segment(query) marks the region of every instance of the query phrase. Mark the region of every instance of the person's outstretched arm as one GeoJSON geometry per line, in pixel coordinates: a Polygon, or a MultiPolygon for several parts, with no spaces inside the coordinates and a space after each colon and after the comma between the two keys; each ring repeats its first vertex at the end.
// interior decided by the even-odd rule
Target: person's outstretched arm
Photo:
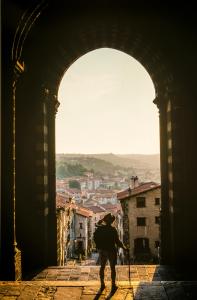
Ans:
{"type": "Polygon", "coordinates": [[[118,232],[117,232],[116,228],[114,228],[115,230],[115,242],[117,246],[124,249],[124,250],[128,250],[128,249],[119,238],[118,236],[118,232]]]}

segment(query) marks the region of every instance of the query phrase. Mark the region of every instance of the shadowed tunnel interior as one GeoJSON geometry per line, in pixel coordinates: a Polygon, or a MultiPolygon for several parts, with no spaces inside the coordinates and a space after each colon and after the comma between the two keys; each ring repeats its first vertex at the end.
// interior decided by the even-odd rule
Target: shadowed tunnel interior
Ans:
{"type": "Polygon", "coordinates": [[[55,198],[55,116],[59,103],[57,97],[60,82],[65,72],[75,60],[92,50],[104,47],[120,50],[132,56],[142,64],[149,74],[155,86],[156,96],[154,103],[158,106],[160,115],[161,189],[162,202],[161,219],[161,263],[187,269],[196,262],[196,211],[197,207],[196,196],[196,165],[197,155],[196,132],[197,127],[196,114],[196,52],[197,48],[196,33],[196,20],[192,7],[184,6],[173,9],[167,2],[165,6],[141,3],[133,5],[128,1],[102,1],[88,2],[36,1],[9,1],[3,2],[2,55],[2,179],[1,216],[1,270],[3,279],[16,279],[26,275],[34,270],[57,264],[57,246],[55,198]]]}

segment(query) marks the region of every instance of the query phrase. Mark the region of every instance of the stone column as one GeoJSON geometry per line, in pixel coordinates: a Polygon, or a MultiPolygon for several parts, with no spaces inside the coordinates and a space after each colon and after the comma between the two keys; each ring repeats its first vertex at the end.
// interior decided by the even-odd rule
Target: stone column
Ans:
{"type": "Polygon", "coordinates": [[[188,91],[187,95],[183,91],[177,89],[173,95],[169,95],[164,99],[156,99],[154,102],[158,105],[160,112],[160,128],[161,150],[161,195],[162,199],[161,212],[161,263],[173,265],[177,267],[181,267],[181,271],[188,269],[197,261],[196,256],[197,245],[195,234],[197,228],[196,223],[196,213],[197,209],[196,192],[196,170],[194,166],[196,166],[196,136],[197,128],[195,120],[195,111],[192,98],[192,92],[188,91]]]}
{"type": "Polygon", "coordinates": [[[196,254],[197,249],[196,234],[197,227],[196,222],[197,200],[196,183],[196,165],[197,161],[196,156],[197,151],[196,140],[197,132],[195,106],[195,90],[189,89],[186,92],[186,87],[183,91],[182,84],[180,88],[177,92],[176,96],[172,102],[172,176],[169,180],[172,188],[173,196],[172,209],[173,207],[174,237],[174,264],[182,269],[192,269],[191,266],[197,263],[196,254]]]}
{"type": "Polygon", "coordinates": [[[16,228],[16,203],[17,199],[16,194],[16,146],[16,120],[17,116],[16,109],[16,90],[21,76],[24,71],[24,64],[21,64],[18,60],[12,65],[6,65],[13,77],[6,77],[7,81],[4,86],[3,92],[4,100],[2,107],[4,119],[3,120],[2,132],[3,142],[2,154],[4,158],[2,162],[2,170],[4,171],[3,175],[2,186],[1,219],[1,268],[1,278],[4,280],[20,280],[22,276],[21,261],[21,251],[20,251],[17,243],[16,228]]]}
{"type": "Polygon", "coordinates": [[[172,150],[171,145],[172,141],[171,132],[171,102],[170,97],[168,100],[164,98],[158,97],[153,101],[159,109],[160,135],[160,157],[161,179],[161,219],[160,226],[161,248],[161,264],[172,264],[174,255],[173,254],[174,249],[173,228],[173,208],[172,204],[173,198],[173,192],[171,184],[172,178],[172,150]]]}
{"type": "Polygon", "coordinates": [[[46,267],[49,265],[56,265],[57,259],[56,213],[55,202],[55,153],[54,134],[54,126],[55,114],[54,101],[50,99],[49,91],[44,87],[31,74],[25,75],[23,80],[17,90],[17,131],[16,140],[17,144],[16,153],[16,192],[17,196],[16,207],[16,229],[17,239],[22,256],[22,267],[24,275],[31,273],[35,270],[46,267]]]}
{"type": "Polygon", "coordinates": [[[41,212],[43,220],[44,249],[42,249],[44,254],[44,265],[57,265],[57,232],[56,209],[56,170],[55,147],[55,117],[59,103],[56,96],[52,91],[43,86],[41,94],[41,101],[39,105],[42,113],[39,118],[36,128],[37,128],[37,134],[39,143],[37,143],[37,173],[36,177],[38,190],[40,191],[37,195],[37,201],[39,201],[41,205],[41,212]]]}
{"type": "Polygon", "coordinates": [[[18,247],[17,243],[16,228],[16,200],[17,202],[16,195],[16,145],[16,119],[17,115],[16,114],[16,92],[17,82],[22,73],[23,73],[25,69],[24,67],[24,63],[22,64],[18,61],[17,60],[15,66],[14,70],[13,91],[13,199],[14,219],[14,247],[14,255],[15,275],[15,280],[21,280],[22,278],[22,271],[21,256],[21,252],[18,247]]]}
{"type": "Polygon", "coordinates": [[[49,194],[48,203],[48,229],[49,233],[48,238],[48,265],[57,265],[57,239],[56,216],[56,164],[55,141],[55,118],[58,108],[60,104],[55,93],[47,89],[45,90],[46,96],[46,101],[47,117],[46,121],[48,129],[47,142],[49,150],[48,153],[48,196],[49,194]]]}

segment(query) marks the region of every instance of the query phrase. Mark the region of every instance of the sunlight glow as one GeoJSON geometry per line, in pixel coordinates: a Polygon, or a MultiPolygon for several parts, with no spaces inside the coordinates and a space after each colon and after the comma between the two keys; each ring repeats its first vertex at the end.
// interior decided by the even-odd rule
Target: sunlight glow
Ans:
{"type": "Polygon", "coordinates": [[[143,66],[132,57],[120,51],[107,48],[102,48],[90,52],[76,60],[65,73],[59,88],[58,98],[60,105],[56,118],[56,153],[115,153],[124,154],[128,153],[147,154],[159,153],[159,122],[158,109],[153,103],[155,96],[155,92],[153,83],[149,75],[143,66]]]}

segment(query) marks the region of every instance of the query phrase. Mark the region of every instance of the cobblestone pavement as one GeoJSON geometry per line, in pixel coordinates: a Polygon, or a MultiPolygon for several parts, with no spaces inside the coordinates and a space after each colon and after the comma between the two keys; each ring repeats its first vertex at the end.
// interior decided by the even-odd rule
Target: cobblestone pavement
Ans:
{"type": "Polygon", "coordinates": [[[175,275],[172,269],[163,266],[147,265],[138,265],[134,266],[131,266],[131,282],[128,281],[128,266],[117,266],[117,282],[118,288],[114,294],[110,294],[111,287],[110,278],[110,270],[107,265],[105,276],[106,282],[106,288],[99,294],[98,266],[76,266],[54,267],[50,267],[37,274],[31,281],[9,282],[0,282],[0,299],[7,300],[65,300],[69,299],[76,300],[107,300],[105,299],[120,300],[197,300],[197,281],[177,281],[172,278],[175,275]]]}
{"type": "MultiPolygon", "coordinates": [[[[68,265],[63,267],[50,267],[42,271],[33,278],[33,280],[49,280],[82,281],[99,280],[99,266],[89,266],[81,265],[83,266],[75,265],[68,265]]],[[[159,281],[163,280],[168,281],[175,280],[177,275],[173,269],[165,266],[149,265],[132,265],[130,268],[130,275],[132,281],[159,281]]],[[[129,280],[129,266],[116,265],[117,281],[125,281],[129,280]]],[[[111,276],[110,267],[106,265],[105,274],[105,279],[110,281],[111,276]]]]}

